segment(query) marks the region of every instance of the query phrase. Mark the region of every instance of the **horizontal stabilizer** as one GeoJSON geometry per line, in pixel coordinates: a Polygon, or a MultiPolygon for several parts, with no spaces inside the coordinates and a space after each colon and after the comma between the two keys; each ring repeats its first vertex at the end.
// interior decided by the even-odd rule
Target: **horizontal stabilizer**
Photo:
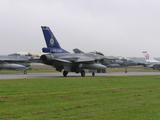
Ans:
{"type": "Polygon", "coordinates": [[[54,58],[53,60],[60,62],[69,63],[73,63],[69,61],[64,59],[54,58]]]}

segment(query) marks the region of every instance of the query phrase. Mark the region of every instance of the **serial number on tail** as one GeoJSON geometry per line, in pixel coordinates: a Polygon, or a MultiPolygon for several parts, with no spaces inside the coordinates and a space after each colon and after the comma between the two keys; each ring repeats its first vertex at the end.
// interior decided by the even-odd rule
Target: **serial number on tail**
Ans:
{"type": "Polygon", "coordinates": [[[51,50],[49,51],[55,53],[53,52],[58,53],[62,52],[62,49],[49,49],[51,50]]]}

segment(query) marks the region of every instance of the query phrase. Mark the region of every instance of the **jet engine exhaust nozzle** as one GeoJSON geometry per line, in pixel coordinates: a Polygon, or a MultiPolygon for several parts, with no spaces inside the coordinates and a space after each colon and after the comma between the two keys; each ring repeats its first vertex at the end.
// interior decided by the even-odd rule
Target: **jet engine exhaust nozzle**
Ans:
{"type": "Polygon", "coordinates": [[[52,60],[52,56],[49,54],[45,55],[42,55],[40,58],[44,64],[49,64],[52,60]]]}

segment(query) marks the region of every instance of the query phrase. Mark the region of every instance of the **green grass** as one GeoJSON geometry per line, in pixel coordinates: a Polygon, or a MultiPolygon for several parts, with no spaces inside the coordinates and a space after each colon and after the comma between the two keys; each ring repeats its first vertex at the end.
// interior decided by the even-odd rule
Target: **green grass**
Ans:
{"type": "Polygon", "coordinates": [[[25,120],[85,120],[83,119],[90,120],[143,120],[141,119],[150,120],[155,120],[160,119],[160,93],[159,95],[160,87],[160,76],[122,76],[116,77],[76,77],[54,78],[32,79],[4,80],[0,80],[0,119],[25,120]]]}

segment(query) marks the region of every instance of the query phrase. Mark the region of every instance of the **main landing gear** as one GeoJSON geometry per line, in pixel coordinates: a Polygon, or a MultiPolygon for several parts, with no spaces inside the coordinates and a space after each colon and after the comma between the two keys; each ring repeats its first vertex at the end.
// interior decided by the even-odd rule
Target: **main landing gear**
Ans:
{"type": "Polygon", "coordinates": [[[63,76],[66,77],[68,73],[68,71],[63,71],[63,76]]]}
{"type": "MultiPolygon", "coordinates": [[[[82,70],[81,72],[81,76],[84,77],[85,77],[85,70],[82,70]]],[[[95,72],[92,72],[92,76],[95,76],[95,72]]]]}
{"type": "MultiPolygon", "coordinates": [[[[81,72],[81,76],[84,77],[85,77],[85,70],[82,70],[81,72]]],[[[92,76],[95,76],[95,72],[92,72],[92,76]]]]}
{"type": "Polygon", "coordinates": [[[128,70],[128,66],[125,66],[125,72],[126,74],[128,70]]]}
{"type": "Polygon", "coordinates": [[[92,76],[95,76],[95,72],[92,72],[92,76]]]}
{"type": "Polygon", "coordinates": [[[81,76],[84,77],[85,77],[85,70],[82,70],[81,72],[81,76]]]}
{"type": "MultiPolygon", "coordinates": [[[[80,72],[82,77],[85,77],[85,70],[81,70],[80,72]]],[[[66,77],[68,73],[68,71],[63,71],[63,76],[66,77]]],[[[92,76],[95,76],[95,72],[92,72],[92,76]]]]}
{"type": "Polygon", "coordinates": [[[24,70],[24,74],[27,74],[27,70],[24,70]]]}

